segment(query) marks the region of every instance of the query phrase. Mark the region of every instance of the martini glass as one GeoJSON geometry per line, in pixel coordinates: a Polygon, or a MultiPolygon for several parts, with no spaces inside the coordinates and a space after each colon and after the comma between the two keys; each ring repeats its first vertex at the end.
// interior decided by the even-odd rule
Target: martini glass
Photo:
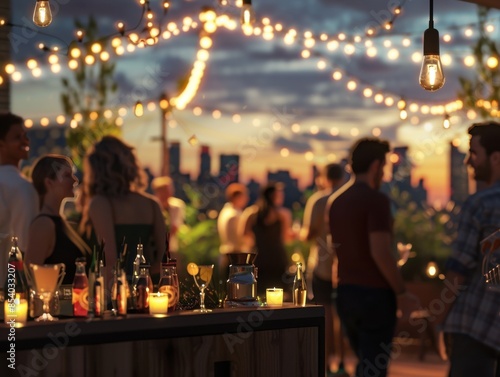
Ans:
{"type": "Polygon", "coordinates": [[[196,274],[192,274],[196,285],[200,291],[200,309],[193,310],[196,312],[200,312],[203,313],[212,312],[212,310],[206,308],[204,303],[205,297],[205,290],[212,278],[214,265],[213,264],[209,265],[198,265],[198,270],[196,274]]]}
{"type": "Polygon", "coordinates": [[[65,274],[65,265],[61,262],[60,264],[46,265],[29,264],[29,271],[28,275],[30,283],[43,302],[43,314],[39,317],[34,320],[36,321],[55,321],[59,319],[50,315],[50,301],[53,295],[59,287],[65,274]]]}

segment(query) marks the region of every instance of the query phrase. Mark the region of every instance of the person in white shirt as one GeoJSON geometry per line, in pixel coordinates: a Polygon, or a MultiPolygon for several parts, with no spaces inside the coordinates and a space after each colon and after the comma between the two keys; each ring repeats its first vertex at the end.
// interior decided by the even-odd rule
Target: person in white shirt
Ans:
{"type": "Polygon", "coordinates": [[[29,140],[23,125],[25,121],[20,117],[11,113],[0,114],[0,267],[0,281],[4,283],[6,276],[6,268],[12,236],[18,237],[18,245],[21,251],[25,251],[28,243],[28,236],[30,224],[38,212],[38,196],[32,184],[21,173],[19,169],[20,161],[28,158],[29,150],[29,140]]]}
{"type": "Polygon", "coordinates": [[[184,224],[185,218],[185,209],[186,205],[184,201],[179,198],[174,197],[174,186],[171,178],[167,176],[161,176],[156,178],[151,182],[151,186],[162,207],[165,212],[167,227],[170,234],[169,243],[169,250],[173,258],[177,258],[177,270],[180,271],[180,260],[177,255],[179,247],[178,242],[177,233],[180,227],[184,224]]]}
{"type": "Polygon", "coordinates": [[[238,252],[242,252],[242,239],[238,233],[238,226],[242,212],[248,202],[249,198],[247,189],[242,183],[231,183],[226,189],[225,193],[227,201],[220,212],[217,221],[217,227],[220,240],[219,273],[219,278],[223,280],[226,278],[229,261],[226,254],[238,252]]]}

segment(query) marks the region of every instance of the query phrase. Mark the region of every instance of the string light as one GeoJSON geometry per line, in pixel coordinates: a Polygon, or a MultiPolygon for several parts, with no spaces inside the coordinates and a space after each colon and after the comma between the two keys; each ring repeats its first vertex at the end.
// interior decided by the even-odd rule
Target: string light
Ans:
{"type": "MultiPolygon", "coordinates": [[[[326,34],[322,34],[318,39],[326,43],[328,47],[339,47],[339,41],[346,41],[346,44],[352,38],[347,36],[345,33],[339,33],[337,37],[339,39],[333,39],[329,38],[326,34]]],[[[215,26],[222,25],[222,16],[218,17],[212,9],[208,16],[205,16],[211,20],[215,26]]],[[[283,34],[289,38],[295,41],[298,33],[293,29],[286,30],[282,27],[279,29],[283,30],[283,34]]],[[[116,41],[120,41],[120,38],[114,38],[112,44],[114,44],[116,55],[120,55],[120,52],[123,53],[124,47],[116,41]]],[[[168,32],[168,38],[172,35],[178,35],[179,31],[178,27],[173,23],[169,23],[169,28],[172,33],[168,32]]],[[[357,78],[352,79],[352,84],[348,84],[349,88],[355,86],[354,90],[359,88],[359,89],[363,90],[363,96],[365,93],[365,88],[361,85],[356,84],[357,78]]],[[[267,33],[267,35],[274,34],[273,28],[271,23],[269,19],[263,19],[262,23],[265,24],[264,30],[267,26],[272,32],[267,33]],[[267,23],[263,22],[266,21],[267,23]]],[[[382,103],[386,99],[387,95],[383,95],[379,92],[374,101],[377,103],[382,103]]],[[[208,57],[208,55],[203,55],[203,52],[197,59],[203,63],[204,63],[208,57]]],[[[78,63],[71,60],[68,61],[68,66],[73,67],[78,66],[78,63]]],[[[94,56],[84,60],[92,63],[92,65],[95,60],[94,56]]],[[[323,69],[325,68],[325,63],[323,62],[317,66],[318,68],[323,69]]],[[[129,45],[125,47],[129,51],[133,51],[133,45],[129,45]]],[[[103,61],[109,57],[105,54],[99,56],[103,61]]],[[[309,32],[308,37],[315,41],[315,36],[309,32]]],[[[32,71],[33,76],[41,74],[41,70],[37,70],[36,73],[32,71]]],[[[340,75],[339,80],[344,76],[339,72],[334,72],[333,75],[340,75]]],[[[20,73],[16,73],[15,75],[18,80],[22,77],[20,73]]],[[[313,56],[317,56],[317,53],[311,54],[309,51],[309,57],[313,56]]],[[[51,70],[54,71],[60,71],[60,66],[59,69],[57,67],[51,70]]],[[[50,50],[46,45],[42,48],[45,50],[50,50]]],[[[346,51],[351,51],[349,46],[346,51]]],[[[125,33],[124,25],[122,25],[124,32],[125,33]]],[[[201,48],[204,50],[209,50],[206,48],[201,48]]],[[[345,46],[343,50],[346,50],[345,46]]],[[[202,67],[200,64],[198,67],[202,67]]],[[[450,104],[454,104],[451,101],[450,104]]],[[[278,31],[277,27],[275,30],[278,31]]],[[[458,104],[456,107],[459,108],[458,104]]],[[[224,25],[225,26],[229,28],[228,26],[224,25]]]]}
{"type": "Polygon", "coordinates": [[[141,101],[137,101],[135,105],[134,106],[133,112],[136,117],[142,117],[144,113],[144,107],[141,101]]]}
{"type": "Polygon", "coordinates": [[[449,129],[451,125],[450,118],[449,114],[446,113],[444,117],[443,124],[443,128],[445,129],[449,129]]]}

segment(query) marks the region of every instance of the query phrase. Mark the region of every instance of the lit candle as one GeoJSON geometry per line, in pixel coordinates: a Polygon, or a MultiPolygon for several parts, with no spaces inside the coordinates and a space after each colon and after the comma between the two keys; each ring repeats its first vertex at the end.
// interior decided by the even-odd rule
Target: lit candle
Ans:
{"type": "Polygon", "coordinates": [[[155,294],[154,294],[149,297],[149,312],[151,315],[160,316],[166,315],[168,310],[168,295],[163,294],[159,292],[155,294]]]}
{"type": "Polygon", "coordinates": [[[15,327],[20,327],[26,324],[27,320],[28,310],[28,303],[26,299],[20,299],[16,298],[13,302],[9,302],[7,298],[4,304],[4,323],[12,323],[9,321],[13,321],[15,323],[15,327]]]}
{"type": "Polygon", "coordinates": [[[282,306],[283,302],[283,289],[279,288],[269,288],[267,289],[266,290],[266,297],[267,305],[270,306],[282,306]]]}

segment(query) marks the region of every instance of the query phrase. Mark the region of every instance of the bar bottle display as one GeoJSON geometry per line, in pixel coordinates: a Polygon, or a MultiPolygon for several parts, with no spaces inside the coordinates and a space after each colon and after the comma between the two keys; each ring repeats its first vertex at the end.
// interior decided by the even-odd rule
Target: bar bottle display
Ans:
{"type": "Polygon", "coordinates": [[[296,306],[300,306],[304,307],[306,305],[307,295],[307,288],[305,278],[302,269],[302,263],[299,262],[295,264],[297,269],[293,284],[293,304],[296,306]]]}

